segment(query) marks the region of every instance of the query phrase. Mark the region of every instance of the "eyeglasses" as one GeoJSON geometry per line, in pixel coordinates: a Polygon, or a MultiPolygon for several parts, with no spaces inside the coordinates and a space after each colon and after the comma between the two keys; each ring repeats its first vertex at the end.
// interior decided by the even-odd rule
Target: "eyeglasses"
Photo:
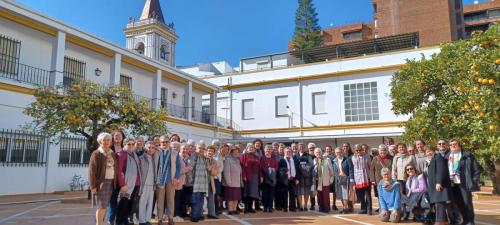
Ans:
{"type": "Polygon", "coordinates": [[[168,141],[163,141],[159,143],[163,144],[168,144],[170,142],[168,141]]]}
{"type": "Polygon", "coordinates": [[[442,142],[438,143],[438,145],[446,145],[446,143],[445,142],[442,142]]]}
{"type": "Polygon", "coordinates": [[[136,144],[134,143],[128,143],[125,145],[130,146],[132,146],[136,144]]]}
{"type": "Polygon", "coordinates": [[[459,144],[457,143],[453,142],[455,143],[450,143],[450,146],[457,146],[459,144]]]}
{"type": "Polygon", "coordinates": [[[410,171],[415,170],[415,168],[407,168],[406,171],[410,171]]]}

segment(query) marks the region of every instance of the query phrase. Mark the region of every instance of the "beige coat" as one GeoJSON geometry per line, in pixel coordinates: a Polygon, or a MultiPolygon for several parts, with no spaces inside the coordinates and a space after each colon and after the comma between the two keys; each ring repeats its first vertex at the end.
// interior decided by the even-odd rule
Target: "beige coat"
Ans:
{"type": "Polygon", "coordinates": [[[322,164],[318,165],[318,160],[314,160],[313,168],[314,180],[313,185],[314,190],[318,191],[322,191],[323,186],[330,186],[333,182],[334,178],[333,167],[330,160],[325,157],[321,159],[321,163],[322,164]],[[319,177],[319,173],[321,170],[321,177],[319,177]],[[317,182],[317,187],[316,184],[316,180],[317,182]]]}
{"type": "Polygon", "coordinates": [[[397,154],[393,159],[392,168],[392,178],[396,180],[404,180],[405,167],[410,164],[414,166],[416,169],[416,161],[415,156],[411,155],[407,156],[403,158],[401,154],[397,154]]]}

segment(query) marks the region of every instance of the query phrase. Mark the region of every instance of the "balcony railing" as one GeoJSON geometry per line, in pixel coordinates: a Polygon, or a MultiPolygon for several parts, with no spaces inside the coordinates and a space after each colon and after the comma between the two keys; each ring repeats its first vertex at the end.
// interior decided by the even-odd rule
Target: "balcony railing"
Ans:
{"type": "Polygon", "coordinates": [[[143,101],[147,101],[150,108],[154,108],[153,99],[138,95],[134,94],[133,94],[132,98],[133,98],[135,102],[139,103],[143,101]]]}
{"type": "Polygon", "coordinates": [[[193,120],[199,122],[207,124],[211,124],[211,119],[212,115],[208,113],[195,110],[193,110],[193,112],[192,116],[193,120]]]}
{"type": "Polygon", "coordinates": [[[18,62],[0,58],[0,77],[1,77],[21,82],[23,82],[38,86],[49,86],[51,74],[50,71],[30,66],[22,64],[18,62]]]}
{"type": "Polygon", "coordinates": [[[165,104],[167,109],[168,115],[178,118],[185,119],[187,119],[187,109],[186,107],[173,104],[169,103],[167,103],[165,104]]]}
{"type": "Polygon", "coordinates": [[[86,138],[79,136],[62,136],[59,141],[60,152],[59,159],[59,163],[58,161],[59,166],[71,166],[82,167],[87,166],[90,158],[90,153],[87,149],[86,144],[86,138]]]}

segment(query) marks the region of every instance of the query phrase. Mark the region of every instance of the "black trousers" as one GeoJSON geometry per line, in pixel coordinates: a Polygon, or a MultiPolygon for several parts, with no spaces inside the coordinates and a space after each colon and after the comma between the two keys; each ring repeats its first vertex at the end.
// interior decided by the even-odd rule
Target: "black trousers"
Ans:
{"type": "Polygon", "coordinates": [[[174,207],[174,216],[177,216],[182,217],[183,214],[185,214],[185,205],[183,204],[185,196],[183,195],[183,191],[182,189],[180,190],[175,190],[174,207]]]}
{"type": "Polygon", "coordinates": [[[275,194],[275,208],[278,210],[287,209],[287,204],[288,192],[287,188],[289,187],[285,187],[280,185],[276,187],[275,194]]]}
{"type": "Polygon", "coordinates": [[[295,183],[295,181],[289,181],[288,188],[288,204],[284,205],[284,209],[288,207],[290,211],[291,210],[296,210],[297,208],[297,203],[296,205],[297,197],[297,186],[295,183]]]}
{"type": "Polygon", "coordinates": [[[361,210],[366,210],[370,212],[372,211],[372,207],[371,188],[371,184],[370,186],[363,188],[359,188],[361,189],[356,188],[356,193],[358,201],[361,203],[361,210]]]}
{"type": "Polygon", "coordinates": [[[453,202],[456,206],[461,214],[463,219],[463,224],[467,225],[471,224],[475,224],[475,217],[472,199],[472,193],[466,190],[459,185],[456,185],[451,187],[452,193],[453,198],[454,196],[454,200],[453,202]]]}
{"type": "Polygon", "coordinates": [[[275,192],[274,191],[275,188],[272,186],[268,184],[263,184],[262,187],[262,200],[264,209],[272,209],[273,207],[273,200],[275,192]]]}
{"type": "Polygon", "coordinates": [[[448,216],[446,210],[446,202],[436,202],[435,204],[434,202],[435,216],[435,222],[448,222],[448,216]]]}
{"type": "Polygon", "coordinates": [[[118,205],[117,212],[116,224],[119,225],[124,224],[128,224],[128,219],[132,212],[133,205],[136,203],[134,202],[139,200],[138,195],[140,187],[141,186],[135,186],[133,191],[129,198],[124,197],[120,198],[118,205]]]}

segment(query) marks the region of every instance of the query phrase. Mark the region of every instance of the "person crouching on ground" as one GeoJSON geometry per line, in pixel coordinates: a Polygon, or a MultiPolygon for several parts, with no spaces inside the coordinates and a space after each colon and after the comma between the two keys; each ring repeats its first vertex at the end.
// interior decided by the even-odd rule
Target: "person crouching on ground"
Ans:
{"type": "Polygon", "coordinates": [[[381,171],[382,178],[379,182],[377,186],[378,191],[379,195],[379,201],[380,209],[379,216],[382,222],[389,222],[398,223],[401,218],[401,203],[400,184],[396,181],[391,178],[390,170],[387,168],[383,168],[381,171]]]}

